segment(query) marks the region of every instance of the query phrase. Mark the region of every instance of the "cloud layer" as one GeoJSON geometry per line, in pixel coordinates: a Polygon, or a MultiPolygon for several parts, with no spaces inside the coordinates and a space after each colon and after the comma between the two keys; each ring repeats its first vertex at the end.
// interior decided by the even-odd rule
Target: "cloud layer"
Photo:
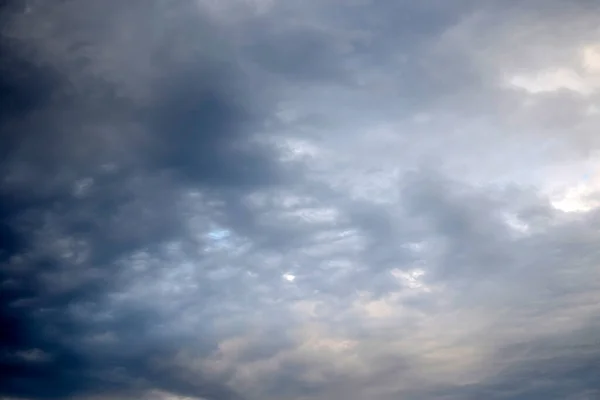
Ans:
{"type": "Polygon", "coordinates": [[[600,116],[600,33],[595,25],[597,6],[588,1],[556,2],[391,1],[165,0],[28,2],[3,3],[0,49],[0,355],[0,399],[129,399],[399,399],[492,400],[551,399],[590,400],[600,397],[600,269],[600,143],[595,132],[600,116]]]}

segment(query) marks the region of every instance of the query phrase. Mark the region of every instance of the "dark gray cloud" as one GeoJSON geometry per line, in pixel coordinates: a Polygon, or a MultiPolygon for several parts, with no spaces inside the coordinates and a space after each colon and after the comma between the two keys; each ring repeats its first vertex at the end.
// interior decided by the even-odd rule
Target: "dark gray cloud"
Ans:
{"type": "Polygon", "coordinates": [[[31,0],[3,3],[0,49],[0,376],[0,398],[45,399],[116,399],[136,397],[163,399],[397,399],[594,399],[598,397],[598,249],[598,148],[594,133],[600,77],[600,51],[591,2],[505,2],[271,1],[267,0],[94,2],[90,0],[49,3],[31,0]]]}
{"type": "MultiPolygon", "coordinates": [[[[153,388],[221,398],[236,398],[234,392],[216,381],[182,378],[177,372],[154,369],[152,360],[171,356],[179,348],[153,324],[163,318],[152,309],[141,304],[111,309],[109,295],[138,277],[129,275],[118,261],[137,249],[151,248],[171,239],[186,236],[185,219],[177,205],[180,190],[264,184],[271,182],[268,161],[250,145],[238,150],[243,125],[253,121],[230,86],[236,73],[199,53],[178,61],[175,46],[184,46],[183,51],[189,51],[176,32],[202,22],[201,15],[186,22],[185,12],[194,12],[191,3],[177,13],[179,20],[174,22],[159,14],[155,22],[174,31],[149,46],[147,42],[155,31],[152,24],[131,29],[140,37],[122,50],[130,52],[145,44],[157,76],[141,77],[140,85],[148,87],[148,97],[140,100],[135,88],[119,87],[131,77],[136,79],[138,65],[122,65],[116,42],[104,42],[114,28],[127,31],[131,22],[124,15],[137,19],[137,11],[148,14],[146,6],[112,4],[93,15],[94,2],[88,2],[87,6],[68,3],[49,8],[32,3],[30,11],[14,10],[10,19],[16,27],[3,38],[3,121],[3,182],[2,189],[3,247],[2,351],[3,395],[31,398],[63,398],[67,396],[140,392],[153,388]],[[47,19],[48,38],[38,38],[35,30],[26,32],[25,38],[14,33],[22,22],[47,19]],[[23,354],[40,354],[37,358],[23,354]]],[[[144,275],[159,274],[166,266],[158,265],[144,275]]]]}

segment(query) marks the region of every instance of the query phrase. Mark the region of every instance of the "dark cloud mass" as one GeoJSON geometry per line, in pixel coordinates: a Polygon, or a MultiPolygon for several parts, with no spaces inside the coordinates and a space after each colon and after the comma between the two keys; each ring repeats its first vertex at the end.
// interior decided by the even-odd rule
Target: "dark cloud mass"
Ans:
{"type": "Polygon", "coordinates": [[[362,1],[199,0],[0,1],[0,400],[72,399],[77,400],[166,399],[249,400],[257,399],[600,400],[600,271],[600,159],[596,128],[600,112],[600,35],[595,25],[596,5],[585,1],[362,1]]]}

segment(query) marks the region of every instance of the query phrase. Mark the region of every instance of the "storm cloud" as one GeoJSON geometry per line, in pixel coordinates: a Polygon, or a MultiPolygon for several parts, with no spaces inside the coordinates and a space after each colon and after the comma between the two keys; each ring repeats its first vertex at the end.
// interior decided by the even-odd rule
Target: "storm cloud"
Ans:
{"type": "Polygon", "coordinates": [[[600,263],[600,142],[595,132],[600,116],[600,33],[597,28],[598,5],[587,1],[348,1],[210,0],[54,1],[2,1],[0,64],[0,399],[237,399],[409,399],[588,400],[600,398],[600,263]]]}

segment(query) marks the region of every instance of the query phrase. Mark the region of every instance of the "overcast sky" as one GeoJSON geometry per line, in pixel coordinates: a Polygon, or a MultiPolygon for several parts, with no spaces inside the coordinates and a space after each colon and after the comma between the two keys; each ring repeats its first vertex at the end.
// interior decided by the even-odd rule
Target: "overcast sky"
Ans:
{"type": "Polygon", "coordinates": [[[600,33],[600,2],[581,0],[55,0],[2,1],[0,65],[0,400],[97,400],[596,400],[600,398],[600,33]]]}

